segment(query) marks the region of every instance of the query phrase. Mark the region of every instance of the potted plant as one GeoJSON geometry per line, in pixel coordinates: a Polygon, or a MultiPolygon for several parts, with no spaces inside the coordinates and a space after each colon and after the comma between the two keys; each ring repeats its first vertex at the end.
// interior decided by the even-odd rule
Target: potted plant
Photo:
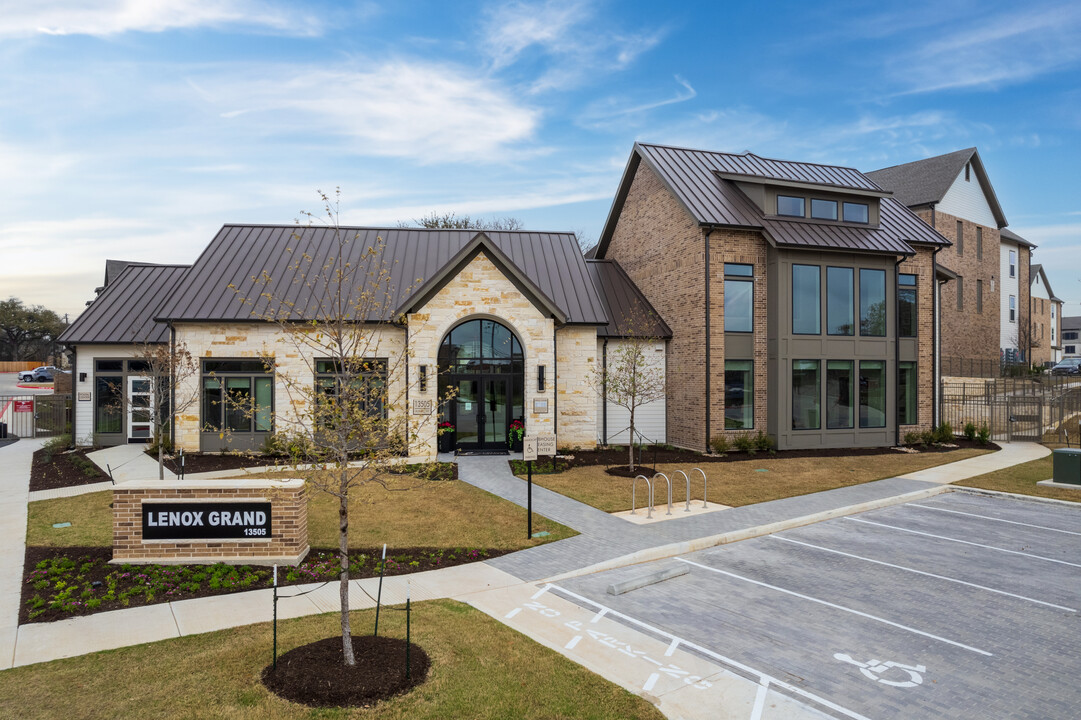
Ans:
{"type": "Polygon", "coordinates": [[[444,421],[439,423],[437,427],[438,449],[439,452],[453,452],[455,443],[455,428],[454,424],[448,421],[444,421]]]}
{"type": "Polygon", "coordinates": [[[508,443],[512,451],[518,452],[522,451],[525,430],[523,421],[519,419],[515,419],[511,423],[508,430],[508,443]]]}

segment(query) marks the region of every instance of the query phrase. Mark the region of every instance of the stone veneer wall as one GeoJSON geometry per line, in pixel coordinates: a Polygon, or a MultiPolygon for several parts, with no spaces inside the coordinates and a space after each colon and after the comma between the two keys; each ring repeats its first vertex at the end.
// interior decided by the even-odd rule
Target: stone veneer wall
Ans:
{"type": "Polygon", "coordinates": [[[208,481],[185,481],[182,485],[171,486],[161,481],[126,483],[116,486],[113,491],[113,563],[206,564],[222,562],[234,564],[259,563],[298,564],[308,553],[307,507],[306,492],[303,480],[265,481],[235,480],[212,480],[208,481]],[[178,502],[272,502],[271,535],[268,539],[209,541],[142,541],[142,504],[155,501],[178,502]]]}
{"type": "MultiPolygon", "coordinates": [[[[275,432],[287,432],[302,421],[314,386],[314,362],[317,354],[308,348],[303,347],[275,323],[258,321],[246,323],[185,323],[176,325],[177,343],[183,343],[194,358],[248,358],[273,356],[276,364],[274,390],[275,432]]],[[[406,389],[404,356],[406,333],[404,328],[383,325],[379,326],[361,326],[370,339],[362,344],[365,358],[388,358],[388,405],[392,408],[404,408],[406,389]]],[[[199,452],[201,406],[197,403],[178,414],[174,441],[177,447],[189,452],[199,452]]],[[[190,397],[193,392],[198,396],[202,380],[198,374],[176,393],[179,398],[190,397]]]]}
{"type": "Polygon", "coordinates": [[[597,355],[597,331],[595,326],[565,326],[556,331],[557,359],[556,374],[557,400],[557,440],[559,447],[594,448],[597,443],[599,420],[597,412],[598,394],[592,383],[596,371],[597,355]]]}

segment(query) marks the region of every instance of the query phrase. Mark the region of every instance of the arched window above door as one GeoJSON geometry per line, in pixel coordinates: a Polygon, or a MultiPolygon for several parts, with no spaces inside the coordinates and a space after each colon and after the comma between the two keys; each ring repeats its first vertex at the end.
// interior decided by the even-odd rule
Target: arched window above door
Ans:
{"type": "Polygon", "coordinates": [[[444,338],[439,348],[438,363],[440,372],[460,374],[520,373],[524,372],[524,357],[521,345],[517,338],[508,328],[494,320],[484,319],[474,319],[462,323],[451,330],[444,338]]]}

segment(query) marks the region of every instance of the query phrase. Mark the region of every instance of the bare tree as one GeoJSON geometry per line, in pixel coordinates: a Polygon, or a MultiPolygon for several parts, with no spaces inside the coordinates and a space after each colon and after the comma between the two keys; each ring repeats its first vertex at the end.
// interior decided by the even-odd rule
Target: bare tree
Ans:
{"type": "Polygon", "coordinates": [[[649,310],[635,304],[625,315],[619,326],[622,330],[622,337],[611,343],[607,351],[607,360],[605,364],[595,366],[587,377],[588,384],[600,394],[604,400],[628,411],[629,417],[628,469],[633,472],[635,468],[634,453],[634,444],[637,431],[636,413],[642,406],[664,399],[666,390],[664,365],[656,362],[654,350],[660,339],[650,331],[655,326],[649,310]]]}
{"type": "Polygon", "coordinates": [[[520,230],[525,226],[521,219],[509,216],[495,217],[488,219],[466,215],[459,216],[453,212],[442,214],[432,211],[428,215],[408,221],[398,221],[397,227],[402,228],[417,227],[437,229],[466,229],[504,231],[520,230]]]}
{"type": "Polygon", "coordinates": [[[406,409],[408,352],[403,318],[392,317],[395,293],[390,272],[383,259],[384,243],[381,238],[368,245],[355,232],[339,225],[340,190],[332,197],[320,192],[323,214],[304,213],[308,223],[294,234],[295,247],[303,245],[305,236],[317,228],[328,235],[320,249],[330,254],[317,261],[311,255],[299,253],[288,270],[298,279],[291,285],[302,287],[300,302],[275,295],[275,281],[265,273],[259,281],[265,290],[258,298],[244,298],[245,302],[268,309],[256,316],[275,323],[280,330],[277,343],[284,345],[282,354],[269,351],[263,362],[277,368],[276,379],[287,400],[278,404],[275,419],[275,448],[286,453],[295,469],[315,465],[324,469],[309,474],[309,486],[338,500],[341,627],[344,664],[355,665],[349,611],[349,500],[352,489],[375,483],[386,487],[391,468],[399,462],[423,425],[434,423],[434,416],[410,416],[406,409]]]}

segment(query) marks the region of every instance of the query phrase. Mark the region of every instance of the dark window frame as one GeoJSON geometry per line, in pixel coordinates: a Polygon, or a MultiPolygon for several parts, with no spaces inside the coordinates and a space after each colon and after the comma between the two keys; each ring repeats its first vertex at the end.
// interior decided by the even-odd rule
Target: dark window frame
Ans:
{"type": "Polygon", "coordinates": [[[896,300],[896,309],[898,325],[898,333],[900,337],[911,338],[918,337],[919,317],[918,277],[916,274],[898,273],[898,296],[896,300]],[[912,326],[911,331],[906,328],[904,322],[905,314],[902,310],[902,296],[910,291],[912,293],[910,317],[912,326]],[[910,282],[905,279],[911,278],[910,282]]]}
{"type": "Polygon", "coordinates": [[[783,217],[798,217],[805,218],[807,210],[807,202],[805,197],[799,196],[784,195],[778,194],[776,198],[777,211],[777,215],[783,217]],[[781,212],[781,201],[782,199],[799,201],[801,210],[800,214],[788,213],[781,212]]]}
{"type": "MultiPolygon", "coordinates": [[[[857,408],[855,390],[855,381],[857,374],[856,361],[852,359],[835,360],[826,360],[826,372],[825,376],[826,388],[825,395],[826,405],[826,430],[837,430],[854,429],[857,408]],[[831,364],[842,364],[847,365],[848,379],[847,387],[848,401],[848,424],[834,424],[831,420],[829,409],[830,393],[830,380],[831,364]]],[[[833,371],[839,368],[832,368],[833,371]]]]}
{"type": "MultiPolygon", "coordinates": [[[[329,397],[340,398],[342,385],[346,378],[339,369],[338,360],[330,358],[317,358],[314,363],[314,379],[316,396],[322,399],[329,397]],[[320,363],[332,363],[331,369],[321,370],[320,363]]],[[[385,357],[376,358],[357,358],[358,367],[348,374],[361,380],[365,386],[364,397],[372,397],[372,380],[381,379],[384,393],[389,389],[389,358],[385,357]]],[[[384,420],[388,418],[387,402],[381,396],[378,400],[379,410],[379,419],[384,420]]],[[[365,405],[365,413],[369,409],[365,405]]]]}
{"type": "Polygon", "coordinates": [[[983,238],[982,227],[976,226],[976,254],[977,260],[983,260],[983,238]]]}
{"type": "Polygon", "coordinates": [[[822,333],[822,267],[819,265],[814,265],[802,263],[792,263],[790,271],[791,313],[791,329],[793,335],[812,336],[820,336],[822,333]],[[807,268],[814,268],[817,272],[817,303],[816,307],[817,319],[817,330],[813,332],[800,332],[796,330],[796,267],[807,268]]]}
{"type": "Polygon", "coordinates": [[[840,216],[839,201],[821,198],[810,198],[810,218],[815,219],[833,221],[837,221],[840,216]],[[832,206],[833,211],[831,216],[824,216],[816,214],[815,209],[816,203],[826,205],[832,206]]]}
{"type": "Polygon", "coordinates": [[[200,394],[199,405],[200,415],[199,424],[201,433],[206,434],[233,433],[244,435],[270,435],[275,432],[276,400],[276,367],[267,365],[263,360],[254,360],[250,358],[205,358],[200,358],[200,394]],[[248,415],[248,430],[227,429],[229,408],[229,402],[225,399],[228,393],[228,379],[248,378],[250,407],[245,410],[248,415]],[[264,430],[257,429],[258,421],[258,410],[256,404],[256,379],[270,379],[269,428],[264,430]],[[213,401],[208,403],[207,380],[218,380],[218,389],[221,394],[218,403],[216,425],[208,425],[209,407],[213,405],[213,401]],[[256,362],[262,366],[264,372],[254,372],[256,362]],[[215,367],[207,371],[208,365],[215,367]]]}
{"type": "Polygon", "coordinates": [[[755,290],[754,265],[746,263],[724,263],[724,288],[725,298],[724,331],[728,333],[753,334],[755,327],[755,320],[754,316],[755,304],[754,300],[755,290]],[[728,296],[728,289],[730,284],[743,283],[751,286],[750,323],[749,329],[729,329],[728,296]],[[744,273],[742,268],[747,268],[750,272],[744,273]]]}
{"type": "Polygon", "coordinates": [[[754,412],[755,363],[753,359],[726,359],[724,363],[725,381],[725,394],[724,398],[725,414],[724,420],[725,424],[725,430],[753,430],[755,426],[754,412]],[[744,369],[732,369],[732,373],[746,373],[750,381],[743,386],[741,399],[743,400],[738,407],[746,414],[746,408],[749,408],[750,424],[738,427],[729,424],[728,410],[736,407],[736,405],[730,405],[728,374],[730,371],[728,367],[730,363],[749,363],[750,367],[749,371],[744,369]]]}
{"type": "Polygon", "coordinates": [[[822,431],[822,398],[823,394],[822,385],[822,359],[792,359],[791,364],[791,370],[789,376],[789,400],[792,406],[792,431],[822,431]],[[796,422],[795,393],[794,384],[796,368],[796,363],[814,363],[817,382],[815,386],[815,397],[817,421],[815,425],[798,426],[796,422]]]}
{"type": "Polygon", "coordinates": [[[850,337],[856,335],[856,268],[844,266],[826,266],[826,286],[825,290],[826,300],[826,335],[837,337],[850,337]],[[833,324],[831,320],[830,285],[830,275],[832,270],[848,271],[849,275],[849,286],[851,301],[849,305],[850,332],[833,332],[833,324]]]}
{"type": "MultiPolygon", "coordinates": [[[[889,398],[886,389],[888,365],[885,360],[859,360],[858,367],[859,381],[860,385],[857,402],[860,429],[879,429],[887,427],[888,406],[889,398]],[[882,416],[881,425],[871,425],[869,418],[865,420],[863,408],[871,406],[864,402],[865,392],[863,384],[864,366],[878,365],[878,368],[868,367],[868,371],[879,371],[880,388],[883,406],[881,410],[882,416]]],[[[869,397],[869,386],[865,397],[869,397]]]]}
{"type": "Polygon", "coordinates": [[[859,268],[858,279],[859,277],[857,300],[859,311],[859,336],[864,337],[886,337],[888,325],[888,309],[886,285],[886,270],[877,268],[859,268]],[[868,332],[864,331],[865,322],[863,293],[864,279],[864,273],[880,273],[882,290],[881,299],[883,314],[880,333],[868,332]]]}
{"type": "Polygon", "coordinates": [[[964,226],[963,221],[959,220],[956,223],[956,250],[958,255],[964,255],[964,226]]]}
{"type": "Polygon", "coordinates": [[[919,395],[919,386],[918,365],[917,361],[900,361],[898,367],[898,391],[897,424],[902,425],[918,425],[919,395]],[[905,393],[909,385],[902,382],[902,378],[907,376],[913,385],[913,403],[909,403],[905,393]]]}
{"type": "Polygon", "coordinates": [[[869,203],[861,203],[845,201],[842,205],[842,218],[844,222],[860,224],[870,224],[870,207],[869,203]],[[856,220],[850,219],[848,211],[849,207],[854,208],[863,208],[866,219],[860,220],[856,220]]]}

